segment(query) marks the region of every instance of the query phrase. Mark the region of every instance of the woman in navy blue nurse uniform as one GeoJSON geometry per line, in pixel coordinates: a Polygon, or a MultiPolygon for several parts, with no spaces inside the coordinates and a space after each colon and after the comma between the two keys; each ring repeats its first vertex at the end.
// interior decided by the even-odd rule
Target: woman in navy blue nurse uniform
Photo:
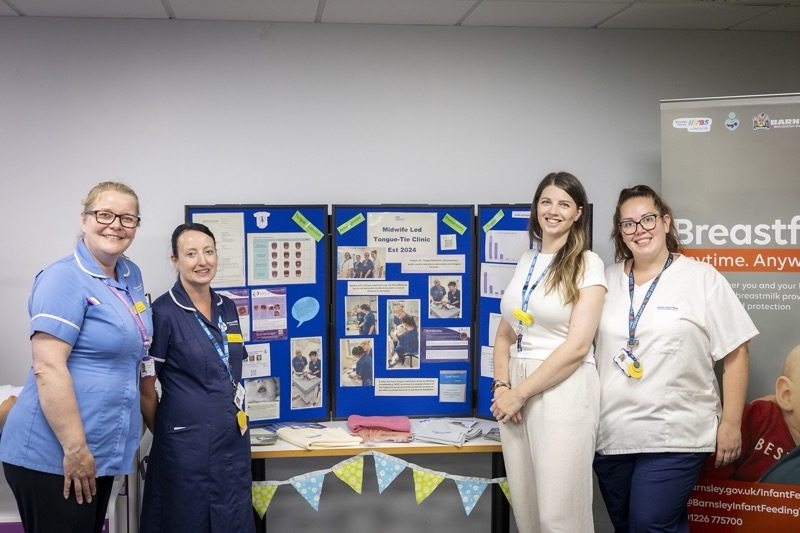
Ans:
{"type": "Polygon", "coordinates": [[[140,419],[138,411],[138,370],[151,334],[152,324],[139,268],[123,255],[135,237],[140,222],[138,197],[132,189],[121,182],[104,182],[95,186],[84,200],[81,221],[82,236],[73,253],[44,269],[36,277],[29,301],[31,343],[33,364],[25,385],[7,419],[0,442],[0,460],[16,500],[26,533],[101,532],[115,476],[131,473],[140,435],[140,419]]]}
{"type": "Polygon", "coordinates": [[[243,389],[240,384],[242,361],[246,356],[235,303],[211,290],[210,284],[216,274],[218,261],[214,236],[205,225],[193,223],[179,225],[172,234],[172,261],[178,273],[178,280],[172,288],[153,303],[154,336],[151,351],[156,367],[141,378],[141,406],[144,419],[154,436],[146,476],[140,525],[142,533],[189,531],[194,533],[227,531],[252,532],[255,528],[251,496],[250,440],[243,408],[243,389]],[[161,386],[161,399],[157,397],[155,386],[156,374],[161,386]]]}

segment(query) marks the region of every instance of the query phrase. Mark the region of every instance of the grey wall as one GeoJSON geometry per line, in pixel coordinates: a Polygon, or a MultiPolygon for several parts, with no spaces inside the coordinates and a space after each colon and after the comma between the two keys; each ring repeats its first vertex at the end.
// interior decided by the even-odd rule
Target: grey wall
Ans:
{"type": "MultiPolygon", "coordinates": [[[[167,259],[169,233],[182,220],[184,204],[235,203],[504,203],[529,201],[538,180],[550,170],[567,169],[582,179],[595,206],[595,248],[608,263],[613,253],[606,237],[616,194],[621,187],[640,182],[660,187],[659,99],[796,92],[800,86],[800,34],[719,32],[621,31],[162,21],[0,18],[0,172],[4,193],[0,247],[4,252],[0,285],[5,343],[0,353],[1,383],[22,384],[29,367],[27,297],[35,272],[71,251],[79,230],[80,201],[94,184],[107,178],[128,181],[141,196],[143,224],[128,254],[143,268],[147,289],[155,296],[166,290],[174,278],[167,259]]],[[[388,531],[407,531],[401,522],[348,522],[346,517],[370,512],[352,491],[340,500],[353,511],[329,516],[344,530],[353,524],[388,531]]],[[[486,531],[484,506],[469,519],[438,525],[441,531],[486,531]]],[[[411,494],[390,502],[406,514],[422,512],[438,520],[435,506],[426,501],[417,511],[411,494]]],[[[303,515],[314,512],[295,494],[290,511],[303,515]]],[[[279,465],[271,469],[271,480],[290,476],[279,465]]]]}

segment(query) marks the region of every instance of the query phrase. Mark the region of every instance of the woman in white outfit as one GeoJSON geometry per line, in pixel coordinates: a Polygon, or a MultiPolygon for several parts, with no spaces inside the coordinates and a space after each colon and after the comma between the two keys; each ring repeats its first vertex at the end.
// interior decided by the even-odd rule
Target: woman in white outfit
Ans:
{"type": "Polygon", "coordinates": [[[599,321],[605,293],[604,264],[589,248],[587,195],[577,178],[566,172],[550,173],[538,186],[531,208],[529,232],[534,248],[523,255],[501,301],[502,317],[494,345],[494,372],[492,412],[500,423],[501,438],[515,520],[520,533],[547,532],[585,533],[593,531],[592,502],[592,469],[599,410],[599,381],[594,362],[592,343],[599,321]]]}
{"type": "Polygon", "coordinates": [[[748,341],[759,333],[725,278],[708,264],[680,255],[682,250],[668,205],[650,187],[639,185],[621,191],[614,216],[613,238],[617,263],[606,269],[608,291],[598,332],[596,350],[601,386],[601,413],[595,467],[601,492],[616,531],[688,532],[687,501],[710,452],[715,453],[715,465],[728,465],[741,455],[741,422],[748,381],[748,341]],[[722,359],[724,367],[722,408],[713,366],[722,359]]]}

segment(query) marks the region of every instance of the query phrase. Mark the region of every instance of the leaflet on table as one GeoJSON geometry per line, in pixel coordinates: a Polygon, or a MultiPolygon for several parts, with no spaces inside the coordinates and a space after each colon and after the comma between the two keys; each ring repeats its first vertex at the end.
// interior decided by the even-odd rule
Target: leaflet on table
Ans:
{"type": "Polygon", "coordinates": [[[477,421],[471,420],[440,418],[435,419],[427,419],[419,421],[419,426],[414,432],[414,440],[417,441],[448,445],[453,445],[459,447],[468,441],[480,436],[482,432],[481,428],[476,427],[477,421]]]}
{"type": "Polygon", "coordinates": [[[257,446],[272,445],[276,443],[278,439],[277,434],[273,431],[268,430],[264,428],[251,428],[250,433],[251,446],[257,446]]]}
{"type": "Polygon", "coordinates": [[[310,428],[323,429],[327,427],[319,423],[313,422],[307,422],[288,421],[284,422],[277,422],[268,424],[263,426],[263,429],[270,431],[277,432],[278,429],[286,427],[291,428],[310,428]]]}

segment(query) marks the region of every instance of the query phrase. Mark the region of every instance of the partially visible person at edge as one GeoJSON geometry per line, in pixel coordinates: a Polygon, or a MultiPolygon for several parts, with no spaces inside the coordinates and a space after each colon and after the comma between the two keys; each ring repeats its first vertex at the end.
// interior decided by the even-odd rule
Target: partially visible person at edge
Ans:
{"type": "Polygon", "coordinates": [[[153,303],[154,337],[151,352],[155,364],[149,369],[143,369],[141,381],[143,418],[154,436],[145,481],[140,527],[142,533],[189,531],[195,533],[228,531],[255,532],[251,493],[252,482],[249,432],[244,411],[244,390],[240,383],[242,375],[242,362],[247,357],[235,304],[230,299],[215,292],[210,286],[217,272],[218,260],[215,239],[211,231],[201,223],[180,224],[171,235],[172,261],[179,277],[172,288],[153,303]],[[157,397],[155,386],[156,377],[161,385],[161,399],[157,397]]]}
{"type": "Polygon", "coordinates": [[[492,411],[499,424],[515,519],[520,533],[563,531],[584,533],[593,531],[592,500],[592,469],[599,410],[599,384],[592,343],[600,317],[605,292],[604,265],[599,256],[589,250],[589,206],[584,188],[575,176],[565,172],[548,174],[538,186],[531,207],[529,234],[535,248],[523,254],[501,301],[502,318],[495,339],[492,411]]]}
{"type": "Polygon", "coordinates": [[[741,455],[741,425],[748,381],[748,341],[759,333],[725,278],[710,265],[684,256],[670,208],[651,187],[640,185],[621,190],[614,215],[612,235],[617,263],[607,268],[608,291],[598,332],[596,348],[601,385],[600,427],[594,467],[608,512],[616,531],[641,531],[688,532],[687,502],[710,451],[715,453],[717,466],[730,464],[741,455]],[[723,360],[723,400],[721,409],[713,366],[723,360]]]}
{"type": "Polygon", "coordinates": [[[84,200],[80,218],[82,235],[73,253],[41,271],[35,278],[29,302],[32,367],[22,392],[8,417],[0,442],[0,456],[6,477],[17,502],[24,530],[28,533],[101,532],[115,476],[131,474],[140,434],[138,370],[152,336],[152,319],[139,268],[123,255],[135,238],[140,221],[139,198],[129,186],[119,182],[103,182],[95,186],[84,200]]]}

